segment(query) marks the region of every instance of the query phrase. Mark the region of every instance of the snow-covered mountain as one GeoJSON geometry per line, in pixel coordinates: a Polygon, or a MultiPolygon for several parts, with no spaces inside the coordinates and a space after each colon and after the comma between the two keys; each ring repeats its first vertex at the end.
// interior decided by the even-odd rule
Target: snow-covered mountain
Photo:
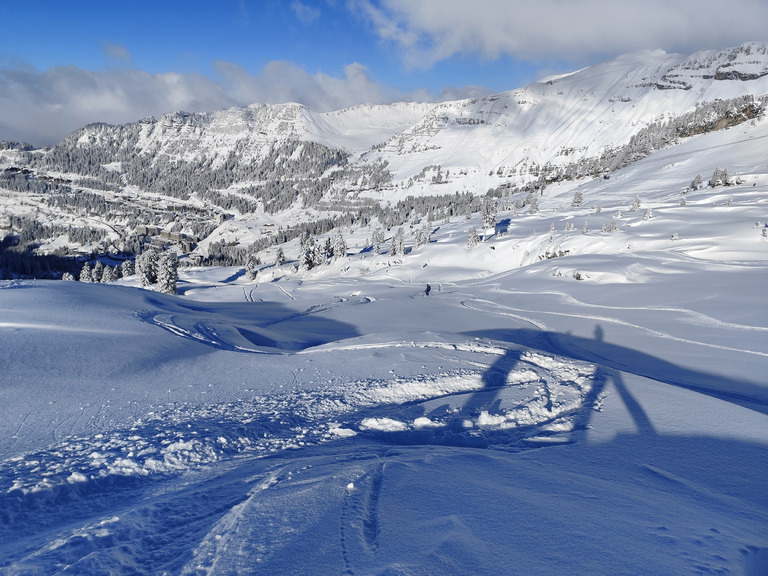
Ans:
{"type": "MultiPolygon", "coordinates": [[[[163,155],[176,161],[189,162],[213,160],[214,167],[234,152],[239,163],[247,163],[255,159],[263,159],[277,142],[294,141],[312,141],[331,148],[349,151],[363,151],[416,123],[434,105],[428,104],[396,104],[389,106],[362,106],[331,113],[315,113],[300,104],[289,103],[276,105],[255,104],[247,107],[236,107],[209,114],[176,112],[164,115],[160,119],[148,118],[132,126],[137,135],[133,146],[136,153],[163,155]]],[[[108,125],[92,125],[76,133],[70,142],[73,147],[114,146],[124,132],[108,125]]]]}
{"type": "MultiPolygon", "coordinates": [[[[605,175],[692,135],[733,126],[760,117],[768,101],[768,43],[751,43],[732,49],[682,56],[656,51],[637,53],[490,97],[437,104],[400,103],[388,106],[363,106],[322,114],[297,104],[255,105],[207,114],[174,113],[121,126],[98,124],[82,128],[49,150],[0,149],[0,188],[23,194],[27,205],[35,205],[36,222],[53,226],[46,237],[39,229],[35,236],[41,251],[59,250],[65,245],[90,253],[135,253],[141,249],[142,236],[154,236],[156,245],[176,240],[176,250],[197,258],[241,261],[244,255],[218,248],[212,257],[209,245],[219,242],[257,250],[298,237],[301,228],[312,234],[352,222],[376,221],[388,228],[424,217],[477,210],[467,199],[488,193],[525,207],[528,194],[551,183],[605,175]],[[88,231],[85,239],[64,236],[73,227],[88,231]],[[267,241],[264,226],[284,230],[267,241]],[[465,193],[462,199],[433,201],[428,198],[450,196],[465,193]],[[223,219],[241,223],[220,226],[211,224],[223,219]],[[419,198],[418,207],[406,198],[419,198]]],[[[6,221],[0,224],[17,231],[28,224],[6,221]]]]}
{"type": "MultiPolygon", "coordinates": [[[[438,165],[451,170],[473,169],[483,176],[488,170],[511,169],[522,164],[561,164],[585,157],[599,156],[608,148],[627,144],[633,134],[651,123],[676,118],[707,102],[768,94],[768,44],[752,43],[728,50],[704,51],[688,56],[649,51],[624,56],[602,64],[490,97],[437,104],[397,104],[389,106],[360,106],[336,112],[315,113],[298,104],[248,106],[209,114],[172,113],[155,120],[150,118],[132,127],[140,134],[133,145],[137,153],[166,155],[176,160],[222,159],[235,152],[240,163],[263,157],[276,141],[292,140],[311,141],[332,148],[340,148],[354,157],[376,146],[375,153],[367,155],[389,162],[395,182],[409,178],[425,167],[438,165]]],[[[99,125],[86,128],[70,139],[70,146],[87,147],[103,143],[113,147],[117,138],[124,137],[124,130],[99,125]]]]}
{"type": "Polygon", "coordinates": [[[215,253],[245,258],[231,266],[181,267],[176,295],[163,294],[133,274],[107,284],[14,278],[0,283],[0,574],[336,575],[371,574],[734,574],[764,576],[768,570],[768,311],[764,297],[768,267],[768,119],[764,113],[765,45],[684,57],[653,53],[632,56],[495,97],[446,105],[363,107],[320,116],[294,105],[235,109],[211,115],[173,115],[129,126],[89,126],[49,151],[0,146],[0,266],[11,263],[27,278],[39,272],[29,254],[53,269],[76,245],[82,258],[108,264],[131,257],[119,247],[184,252],[193,230],[201,232],[189,254],[215,253]],[[322,266],[299,266],[300,240],[291,233],[312,227],[317,246],[342,234],[347,246],[322,266]],[[461,182],[483,199],[457,194],[461,182]],[[532,139],[527,151],[516,142],[521,133],[532,139]]]}
{"type": "Polygon", "coordinates": [[[371,251],[369,226],[344,227],[348,255],[311,271],[265,261],[252,281],[241,267],[183,267],[177,297],[140,289],[136,275],[112,284],[29,280],[0,281],[0,573],[5,574],[386,574],[698,574],[710,572],[761,576],[768,566],[768,391],[768,309],[763,302],[768,269],[767,121],[762,121],[694,137],[602,178],[553,184],[542,198],[540,212],[500,208],[497,218],[507,229],[470,248],[467,229],[483,227],[479,213],[435,222],[430,241],[399,256],[371,251]],[[687,188],[692,175],[726,166],[734,176],[730,186],[687,188]]]}

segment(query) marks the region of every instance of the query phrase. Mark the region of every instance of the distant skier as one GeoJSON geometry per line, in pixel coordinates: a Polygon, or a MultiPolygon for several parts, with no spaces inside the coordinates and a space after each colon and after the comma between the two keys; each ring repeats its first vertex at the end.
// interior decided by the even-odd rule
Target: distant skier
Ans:
{"type": "Polygon", "coordinates": [[[428,283],[425,290],[425,295],[428,297],[431,291],[431,287],[428,283]]]}

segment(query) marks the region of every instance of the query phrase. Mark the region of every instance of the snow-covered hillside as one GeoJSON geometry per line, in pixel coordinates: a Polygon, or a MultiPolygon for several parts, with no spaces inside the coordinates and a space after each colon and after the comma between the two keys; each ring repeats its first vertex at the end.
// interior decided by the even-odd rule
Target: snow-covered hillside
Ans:
{"type": "MultiPolygon", "coordinates": [[[[702,103],[768,93],[768,44],[749,44],[736,49],[719,52],[705,51],[686,57],[657,51],[637,53],[566,75],[535,83],[524,88],[481,99],[441,104],[432,109],[419,123],[394,137],[375,157],[388,161],[396,184],[413,177],[426,166],[439,166],[450,174],[441,180],[445,191],[478,188],[482,191],[509,182],[519,184],[536,179],[547,166],[560,167],[589,158],[597,158],[614,148],[628,144],[631,137],[650,124],[671,119],[694,110],[702,103]]],[[[425,193],[433,182],[413,185],[419,193],[425,193]]]]}
{"type": "Polygon", "coordinates": [[[695,136],[759,121],[768,103],[768,43],[753,43],[727,50],[701,52],[688,56],[645,51],[490,97],[437,104],[400,103],[388,106],[363,106],[320,114],[297,104],[255,105],[207,114],[173,113],[120,126],[97,124],[82,128],[51,149],[30,151],[6,144],[0,147],[0,228],[9,243],[20,241],[6,277],[75,274],[83,259],[117,261],[136,256],[149,247],[180,254],[183,263],[246,264],[249,258],[266,258],[273,245],[294,242],[302,234],[324,234],[330,229],[376,222],[386,229],[478,211],[479,198],[490,192],[501,208],[535,211],[541,205],[564,206],[559,194],[587,178],[607,176],[657,151],[684,143],[695,136]],[[25,260],[27,252],[47,256],[46,262],[25,260]]]}
{"type": "Polygon", "coordinates": [[[768,567],[768,329],[765,287],[768,276],[768,121],[758,117],[729,129],[693,136],[604,177],[551,184],[538,198],[538,211],[500,205],[497,232],[473,248],[467,247],[468,229],[483,227],[478,214],[434,221],[429,242],[402,256],[374,255],[369,240],[377,223],[344,227],[349,255],[309,271],[272,265],[273,247],[253,282],[240,267],[182,268],[178,297],[138,288],[135,277],[112,284],[26,280],[0,281],[0,573],[5,574],[582,574],[765,574],[768,567]],[[728,169],[730,186],[690,186],[699,173],[705,184],[717,168],[728,169]]]}

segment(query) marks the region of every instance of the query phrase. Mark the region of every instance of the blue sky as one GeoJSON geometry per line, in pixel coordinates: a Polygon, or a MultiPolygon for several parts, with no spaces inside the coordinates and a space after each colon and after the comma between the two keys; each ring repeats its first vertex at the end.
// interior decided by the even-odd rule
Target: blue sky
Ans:
{"type": "Polygon", "coordinates": [[[764,23],[768,21],[768,4],[762,0],[661,0],[536,0],[247,0],[187,1],[0,0],[0,140],[23,140],[38,145],[50,145],[88,122],[122,123],[177,110],[208,111],[236,105],[298,101],[320,112],[365,103],[449,100],[515,89],[549,74],[572,70],[629,52],[656,48],[683,53],[734,46],[746,41],[765,40],[764,23]]]}

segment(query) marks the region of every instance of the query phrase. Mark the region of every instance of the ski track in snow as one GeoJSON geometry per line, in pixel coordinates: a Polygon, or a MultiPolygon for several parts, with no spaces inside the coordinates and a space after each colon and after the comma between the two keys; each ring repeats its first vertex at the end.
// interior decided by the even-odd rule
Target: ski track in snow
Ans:
{"type": "MultiPolygon", "coordinates": [[[[525,314],[535,314],[539,316],[558,316],[593,320],[597,322],[603,322],[644,331],[658,337],[683,343],[720,350],[748,354],[757,356],[768,357],[768,352],[747,349],[742,347],[732,347],[676,336],[666,332],[620,319],[614,316],[604,316],[585,313],[581,311],[577,313],[572,313],[550,310],[536,310],[516,308],[485,300],[474,299],[470,301],[464,300],[461,304],[465,307],[480,312],[490,312],[528,322],[542,330],[547,330],[546,324],[531,319],[525,314]]],[[[675,313],[684,317],[682,321],[697,325],[738,330],[759,332],[768,332],[768,328],[764,327],[751,326],[722,321],[701,313],[682,308],[662,307],[622,307],[588,304],[578,301],[571,297],[567,298],[582,308],[600,308],[612,310],[675,313]]]]}

